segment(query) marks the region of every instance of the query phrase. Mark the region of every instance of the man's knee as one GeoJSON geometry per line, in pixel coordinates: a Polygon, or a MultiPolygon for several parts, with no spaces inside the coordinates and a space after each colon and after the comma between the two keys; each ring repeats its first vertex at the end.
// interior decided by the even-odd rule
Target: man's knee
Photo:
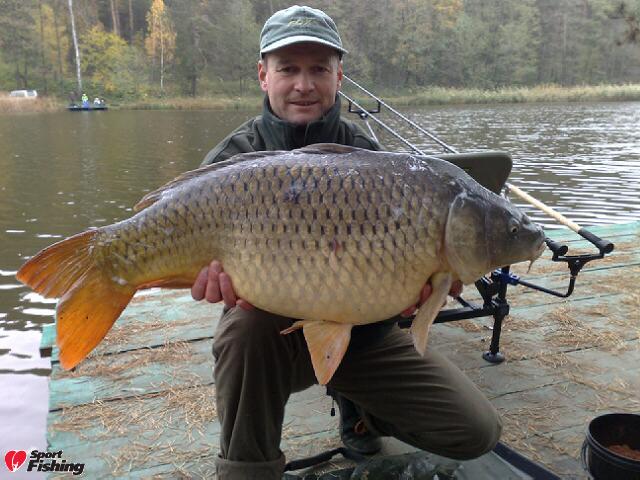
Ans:
{"type": "Polygon", "coordinates": [[[471,417],[467,418],[460,431],[460,435],[456,443],[452,457],[461,460],[466,460],[476,458],[491,451],[499,441],[502,429],[502,421],[497,411],[492,407],[477,412],[471,417]]]}
{"type": "Polygon", "coordinates": [[[498,443],[502,429],[502,422],[496,410],[489,403],[488,408],[450,419],[445,425],[433,426],[411,432],[397,429],[395,426],[385,425],[378,420],[365,416],[365,421],[372,431],[384,435],[392,435],[420,449],[458,460],[467,460],[476,458],[492,450],[498,443]]]}

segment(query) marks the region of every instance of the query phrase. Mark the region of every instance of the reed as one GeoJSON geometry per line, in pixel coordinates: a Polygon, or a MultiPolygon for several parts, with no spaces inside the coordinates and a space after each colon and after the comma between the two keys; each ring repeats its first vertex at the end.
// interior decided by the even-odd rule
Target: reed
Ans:
{"type": "Polygon", "coordinates": [[[59,110],[64,106],[54,97],[21,98],[9,97],[8,92],[0,92],[0,113],[12,113],[47,112],[59,110]]]}
{"type": "MultiPolygon", "coordinates": [[[[532,87],[507,87],[493,90],[448,88],[444,87],[430,87],[409,92],[379,92],[381,97],[392,104],[401,106],[410,105],[484,104],[510,103],[561,102],[614,101],[640,101],[640,84],[627,84],[625,85],[608,85],[564,87],[557,85],[543,85],[532,87]]],[[[140,109],[176,109],[183,110],[216,109],[225,110],[232,109],[245,110],[261,108],[262,95],[251,95],[240,97],[220,96],[149,98],[127,102],[122,105],[123,108],[140,109]]]]}
{"type": "Polygon", "coordinates": [[[640,100],[640,84],[626,84],[624,85],[606,85],[565,87],[557,85],[541,85],[533,87],[508,87],[492,90],[446,88],[442,87],[431,87],[417,91],[409,95],[401,95],[388,97],[397,105],[432,105],[455,104],[481,104],[514,103],[557,102],[617,101],[633,101],[640,100]]]}
{"type": "Polygon", "coordinates": [[[176,97],[154,98],[149,97],[144,99],[139,99],[124,103],[120,108],[148,110],[251,110],[261,108],[262,102],[262,96],[256,96],[232,97],[224,96],[203,96],[199,97],[176,97]]]}
{"type": "MultiPolygon", "coordinates": [[[[393,105],[401,106],[526,103],[557,102],[628,101],[640,101],[640,83],[638,84],[582,86],[565,87],[557,85],[541,85],[533,87],[508,87],[491,90],[469,88],[465,89],[442,87],[429,87],[405,92],[389,91],[377,91],[382,98],[393,105]]],[[[180,110],[260,110],[263,96],[255,93],[244,96],[209,95],[194,97],[179,96],[175,97],[151,97],[123,100],[118,103],[108,101],[109,109],[180,110]]],[[[14,98],[9,97],[7,92],[0,92],[0,113],[45,112],[60,110],[66,108],[66,102],[62,98],[40,96],[36,99],[14,98]]]]}

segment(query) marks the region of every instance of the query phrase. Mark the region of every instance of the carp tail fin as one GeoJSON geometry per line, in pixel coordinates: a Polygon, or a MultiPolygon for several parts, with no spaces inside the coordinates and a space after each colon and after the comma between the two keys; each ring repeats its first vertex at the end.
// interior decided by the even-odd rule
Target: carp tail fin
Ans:
{"type": "Polygon", "coordinates": [[[56,243],[40,251],[23,265],[15,275],[18,280],[46,298],[56,298],[60,297],[70,290],[77,281],[82,277],[92,264],[91,254],[94,247],[94,238],[99,230],[93,229],[78,234],[56,243]]]}
{"type": "Polygon", "coordinates": [[[62,366],[66,369],[71,369],[79,363],[100,343],[124,309],[128,305],[136,290],[135,286],[121,285],[106,277],[103,272],[96,268],[90,268],[70,291],[65,294],[58,304],[56,316],[57,327],[56,342],[60,350],[59,358],[62,366]]]}
{"type": "Polygon", "coordinates": [[[453,281],[450,273],[437,273],[431,277],[432,292],[428,299],[419,309],[410,330],[416,350],[423,356],[426,350],[429,331],[438,313],[445,302],[453,281]]]}
{"type": "Polygon", "coordinates": [[[78,234],[45,248],[25,263],[16,274],[17,279],[45,297],[61,298],[56,309],[57,343],[60,349],[60,360],[63,367],[69,369],[78,364],[102,339],[128,303],[136,290],[135,286],[119,283],[110,278],[95,265],[93,252],[96,247],[95,237],[99,230],[93,229],[78,234]]]}

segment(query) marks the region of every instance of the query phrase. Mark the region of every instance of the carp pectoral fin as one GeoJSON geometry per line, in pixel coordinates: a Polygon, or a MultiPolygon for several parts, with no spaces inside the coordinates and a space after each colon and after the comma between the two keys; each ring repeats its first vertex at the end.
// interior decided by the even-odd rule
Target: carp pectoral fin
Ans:
{"type": "Polygon", "coordinates": [[[283,335],[285,335],[291,333],[301,328],[303,328],[306,323],[309,323],[306,321],[295,321],[291,326],[286,329],[279,332],[283,335]]]}
{"type": "Polygon", "coordinates": [[[328,383],[341,362],[346,351],[350,340],[352,325],[326,321],[306,321],[303,325],[303,333],[308,346],[314,371],[319,384],[324,385],[328,383]]]}
{"type": "Polygon", "coordinates": [[[429,330],[438,313],[442,307],[450,290],[453,281],[451,273],[436,273],[431,277],[430,282],[432,286],[432,292],[428,299],[419,309],[410,330],[416,350],[423,356],[426,349],[429,330]]]}

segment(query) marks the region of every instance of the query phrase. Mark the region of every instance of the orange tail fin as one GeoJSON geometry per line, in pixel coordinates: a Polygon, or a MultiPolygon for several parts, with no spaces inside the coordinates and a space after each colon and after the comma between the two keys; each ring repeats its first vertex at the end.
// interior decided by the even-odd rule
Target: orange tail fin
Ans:
{"type": "Polygon", "coordinates": [[[35,291],[46,297],[62,297],[57,306],[57,343],[60,349],[60,360],[63,367],[69,369],[75,366],[90,353],[103,338],[129,302],[136,290],[135,286],[116,283],[93,264],[92,251],[96,246],[94,240],[97,230],[89,230],[57,243],[41,251],[22,266],[16,275],[17,279],[29,286],[35,291]]]}

